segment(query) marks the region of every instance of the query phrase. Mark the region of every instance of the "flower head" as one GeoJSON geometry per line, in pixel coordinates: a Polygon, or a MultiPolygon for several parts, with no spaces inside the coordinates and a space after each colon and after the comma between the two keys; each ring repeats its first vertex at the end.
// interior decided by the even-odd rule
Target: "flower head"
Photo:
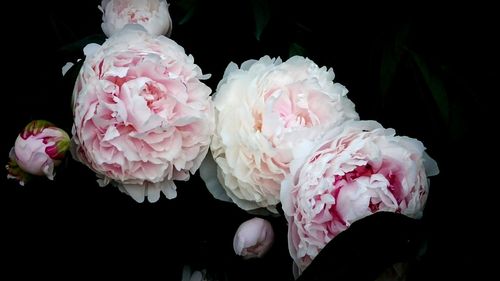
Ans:
{"type": "Polygon", "coordinates": [[[102,0],[101,6],[99,7],[103,13],[102,21],[103,20],[101,27],[108,38],[123,28],[126,24],[140,24],[152,35],[170,35],[172,28],[172,21],[168,9],[168,3],[164,0],[102,0]]]}
{"type": "Polygon", "coordinates": [[[112,182],[138,202],[142,202],[146,195],[151,203],[157,201],[162,190],[168,199],[176,197],[174,180],[189,180],[189,173],[196,172],[207,152],[214,126],[212,103],[210,97],[211,90],[199,80],[207,77],[193,61],[193,57],[186,55],[183,48],[173,41],[163,36],[153,36],[137,25],[131,25],[111,37],[101,46],[93,44],[85,49],[87,56],[81,69],[73,92],[74,124],[73,129],[74,157],[95,171],[100,178],[99,183],[105,185],[112,182]]]}
{"type": "Polygon", "coordinates": [[[312,61],[300,56],[293,57],[284,62],[265,56],[258,61],[250,60],[243,63],[239,69],[233,62],[228,66],[215,94],[214,102],[216,111],[216,130],[211,143],[211,152],[215,165],[207,158],[202,169],[202,173],[209,189],[216,194],[220,192],[217,182],[209,179],[210,175],[217,173],[220,185],[229,198],[245,210],[251,210],[263,207],[277,213],[275,206],[279,202],[280,184],[289,170],[289,165],[293,157],[294,150],[301,146],[310,144],[329,128],[340,124],[346,120],[358,118],[354,105],[346,96],[347,92],[346,88],[338,83],[333,83],[334,75],[333,70],[325,67],[320,68],[312,61]],[[217,171],[203,173],[204,168],[215,167],[217,171]]]}
{"type": "Polygon", "coordinates": [[[261,257],[268,252],[272,245],[274,240],[274,234],[272,226],[268,221],[261,218],[253,218],[241,224],[235,234],[233,242],[233,248],[236,254],[242,256],[246,259],[258,257],[261,257]]]}
{"type": "Polygon", "coordinates": [[[437,164],[425,153],[423,144],[417,140],[406,137],[395,136],[394,130],[384,128],[374,121],[349,121],[330,132],[311,150],[303,150],[291,164],[291,174],[282,182],[281,199],[284,212],[289,223],[288,238],[290,252],[299,270],[305,269],[324,246],[338,234],[348,228],[353,222],[379,211],[395,212],[414,218],[420,218],[427,198],[429,185],[428,177],[438,173],[437,164]]]}
{"type": "Polygon", "coordinates": [[[8,174],[8,178],[17,179],[22,186],[29,179],[30,175],[40,176],[44,175],[52,180],[55,174],[54,168],[61,163],[69,147],[70,141],[68,134],[63,130],[49,122],[44,120],[34,120],[29,123],[22,131],[16,139],[15,144],[10,153],[10,160],[7,166],[8,174]]]}

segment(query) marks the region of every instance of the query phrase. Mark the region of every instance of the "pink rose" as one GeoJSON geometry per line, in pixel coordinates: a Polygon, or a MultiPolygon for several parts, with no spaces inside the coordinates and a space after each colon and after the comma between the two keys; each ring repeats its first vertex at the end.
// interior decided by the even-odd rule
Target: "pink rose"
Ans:
{"type": "Polygon", "coordinates": [[[8,178],[19,180],[20,185],[24,185],[31,175],[40,176],[44,175],[53,181],[55,173],[54,168],[60,164],[66,153],[69,147],[70,140],[68,134],[63,130],[54,126],[52,123],[44,120],[36,120],[30,122],[23,130],[16,139],[15,144],[10,153],[10,161],[7,166],[8,174],[8,178]]]}
{"type": "Polygon", "coordinates": [[[202,165],[201,174],[211,192],[219,199],[233,201],[244,210],[252,210],[263,207],[277,214],[275,205],[279,203],[280,184],[289,170],[289,165],[293,157],[294,150],[301,146],[308,145],[316,139],[328,128],[338,125],[346,120],[358,118],[354,105],[346,96],[347,91],[344,86],[333,82],[334,76],[333,70],[325,67],[320,68],[312,61],[306,58],[295,56],[284,62],[265,56],[258,61],[250,60],[243,63],[239,69],[235,63],[229,64],[215,94],[214,102],[216,110],[216,130],[211,143],[211,154],[202,165]],[[217,173],[218,181],[211,178],[217,173]]]}
{"type": "Polygon", "coordinates": [[[233,244],[233,248],[236,254],[242,256],[246,259],[258,257],[261,257],[268,252],[272,245],[274,240],[274,233],[271,224],[266,220],[257,217],[246,221],[239,226],[234,237],[233,244]]]}
{"type": "Polygon", "coordinates": [[[101,179],[99,183],[104,186],[112,181],[122,190],[141,203],[147,195],[149,202],[157,202],[161,191],[169,198],[175,198],[176,194],[174,180],[189,180],[189,172],[194,173],[199,167],[207,152],[214,127],[213,107],[210,96],[211,90],[199,80],[207,77],[193,61],[193,57],[186,55],[183,48],[165,36],[152,36],[139,26],[135,25],[127,27],[107,40],[102,46],[93,44],[85,48],[86,58],[78,76],[73,94],[74,112],[73,140],[74,146],[74,157],[94,170],[101,179]]]}
{"type": "Polygon", "coordinates": [[[103,20],[101,27],[108,38],[128,24],[140,24],[152,35],[165,35],[170,36],[172,28],[172,21],[168,9],[168,3],[164,0],[102,0],[101,6],[99,7],[103,13],[102,21],[103,20]]]}
{"type": "Polygon", "coordinates": [[[283,209],[289,223],[288,238],[290,253],[300,271],[306,268],[325,245],[337,235],[348,228],[355,221],[379,211],[384,211],[400,213],[413,218],[420,218],[427,198],[429,185],[427,177],[438,174],[437,164],[425,153],[423,143],[411,138],[395,136],[394,130],[384,128],[375,121],[349,121],[328,133],[322,141],[311,150],[304,150],[297,153],[297,158],[291,163],[291,173],[283,182],[281,190],[281,198],[283,209]]]}

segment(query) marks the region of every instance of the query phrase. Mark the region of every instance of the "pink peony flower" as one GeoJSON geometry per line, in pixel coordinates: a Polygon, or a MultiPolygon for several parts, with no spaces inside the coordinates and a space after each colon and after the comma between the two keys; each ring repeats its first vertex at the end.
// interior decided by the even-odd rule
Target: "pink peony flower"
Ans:
{"type": "Polygon", "coordinates": [[[354,105],[346,96],[347,91],[344,86],[333,82],[334,76],[333,70],[325,67],[319,68],[313,61],[299,56],[293,57],[282,63],[280,59],[275,59],[265,56],[258,61],[250,60],[243,63],[239,69],[234,63],[229,64],[215,94],[214,102],[216,110],[216,130],[211,143],[211,154],[202,165],[201,174],[209,189],[216,198],[234,202],[244,210],[253,210],[263,207],[277,214],[275,206],[279,202],[280,184],[289,170],[289,165],[293,157],[293,151],[304,145],[308,145],[316,139],[328,128],[339,125],[346,120],[358,118],[354,105]],[[216,173],[218,180],[212,179],[216,173]]]}
{"type": "Polygon", "coordinates": [[[123,28],[126,24],[140,24],[152,35],[165,35],[170,36],[172,28],[172,21],[168,9],[168,3],[164,0],[102,0],[101,4],[99,8],[103,13],[102,21],[103,20],[101,27],[104,33],[109,37],[123,28]]]}
{"type": "Polygon", "coordinates": [[[78,77],[73,94],[74,112],[73,140],[74,146],[74,157],[95,171],[101,179],[97,181],[103,186],[113,181],[119,188],[139,202],[143,202],[146,195],[150,202],[157,202],[161,191],[169,198],[175,198],[176,194],[174,180],[189,180],[189,172],[195,173],[207,153],[214,126],[213,108],[210,96],[211,90],[199,80],[209,76],[203,76],[201,70],[193,61],[193,57],[185,54],[184,49],[173,41],[163,36],[152,36],[139,26],[134,25],[127,27],[107,40],[102,46],[93,44],[85,49],[87,56],[78,77]]]}
{"type": "Polygon", "coordinates": [[[379,211],[384,211],[400,213],[413,218],[420,218],[426,201],[429,185],[427,177],[438,174],[437,164],[425,153],[423,144],[417,140],[406,137],[395,136],[394,130],[384,128],[375,121],[350,121],[326,134],[324,139],[312,150],[297,151],[296,158],[291,165],[291,173],[283,182],[281,190],[281,200],[283,209],[289,224],[288,234],[289,250],[300,272],[308,266],[322,248],[339,233],[345,230],[355,221],[379,211]]]}
{"type": "Polygon", "coordinates": [[[242,256],[246,259],[260,257],[266,254],[272,246],[274,239],[274,233],[271,224],[266,220],[257,217],[246,221],[240,225],[235,234],[233,242],[233,248],[236,254],[242,256]]]}
{"type": "Polygon", "coordinates": [[[54,168],[60,164],[66,153],[69,147],[70,140],[68,134],[63,130],[54,126],[52,123],[44,120],[36,120],[30,122],[23,130],[16,139],[15,144],[10,153],[10,161],[7,167],[8,173],[7,177],[18,180],[20,185],[24,185],[31,175],[40,176],[44,175],[52,181],[55,175],[54,168]]]}

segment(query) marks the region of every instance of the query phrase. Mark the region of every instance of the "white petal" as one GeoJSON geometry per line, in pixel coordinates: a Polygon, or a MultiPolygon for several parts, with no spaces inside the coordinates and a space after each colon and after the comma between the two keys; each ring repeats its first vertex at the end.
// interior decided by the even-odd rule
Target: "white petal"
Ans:
{"type": "MultiPolygon", "coordinates": [[[[112,180],[109,178],[105,176],[98,174],[97,175],[98,179],[97,180],[98,185],[101,187],[103,187],[109,184],[112,180]]],[[[127,193],[123,190],[120,190],[125,193],[127,193]]]]}
{"type": "Polygon", "coordinates": [[[54,170],[54,162],[52,161],[48,161],[43,165],[42,169],[44,173],[48,179],[53,180],[55,175],[54,170]]]}
{"type": "Polygon", "coordinates": [[[154,203],[158,201],[160,197],[161,187],[161,183],[147,183],[146,186],[147,198],[150,203],[154,203]]]}
{"type": "Polygon", "coordinates": [[[105,135],[103,139],[103,141],[108,141],[113,139],[119,136],[120,136],[120,134],[118,130],[117,130],[115,126],[111,126],[107,128],[105,135]]]}
{"type": "Polygon", "coordinates": [[[423,156],[422,156],[425,169],[427,177],[428,176],[434,176],[439,174],[439,169],[436,161],[429,156],[426,152],[423,152],[423,156]]]}
{"type": "Polygon", "coordinates": [[[145,196],[145,189],[144,185],[134,184],[115,183],[116,185],[120,185],[123,186],[123,191],[130,196],[137,202],[140,203],[144,202],[145,196]]]}
{"type": "Polygon", "coordinates": [[[229,202],[233,202],[227,194],[225,190],[220,183],[217,177],[217,165],[213,158],[212,153],[208,152],[199,169],[201,177],[205,183],[207,188],[212,195],[217,199],[223,201],[229,202]]]}
{"type": "Polygon", "coordinates": [[[62,75],[64,76],[71,67],[75,65],[71,62],[67,62],[62,68],[62,75]]]}
{"type": "Polygon", "coordinates": [[[321,200],[325,203],[330,204],[334,204],[335,202],[335,198],[330,194],[329,193],[321,195],[321,200]]]}
{"type": "Polygon", "coordinates": [[[192,274],[190,279],[188,280],[191,281],[203,281],[203,274],[199,271],[194,271],[192,274]]]}
{"type": "Polygon", "coordinates": [[[189,266],[185,265],[183,268],[182,279],[181,281],[190,281],[191,274],[191,270],[189,266]]]}
{"type": "Polygon", "coordinates": [[[92,56],[96,51],[100,49],[101,45],[94,43],[89,43],[91,44],[87,44],[84,48],[83,51],[86,57],[92,56]]]}
{"type": "Polygon", "coordinates": [[[291,216],[293,213],[293,205],[292,200],[293,200],[291,192],[292,192],[292,180],[290,176],[288,176],[282,181],[280,191],[280,200],[282,205],[282,209],[287,216],[291,216]]]}
{"type": "Polygon", "coordinates": [[[175,183],[171,180],[166,180],[161,183],[161,189],[165,196],[169,199],[173,199],[177,197],[176,187],[175,183]]]}
{"type": "Polygon", "coordinates": [[[129,67],[119,67],[113,66],[106,71],[106,75],[119,77],[122,78],[126,76],[129,70],[129,67]]]}

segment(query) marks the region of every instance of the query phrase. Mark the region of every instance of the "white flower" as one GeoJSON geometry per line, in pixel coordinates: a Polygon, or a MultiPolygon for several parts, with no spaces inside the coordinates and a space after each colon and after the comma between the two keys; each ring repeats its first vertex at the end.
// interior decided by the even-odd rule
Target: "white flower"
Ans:
{"type": "Polygon", "coordinates": [[[275,206],[279,201],[280,184],[289,170],[289,165],[293,158],[295,152],[303,146],[309,146],[329,128],[340,124],[346,120],[358,118],[354,105],[346,96],[347,91],[344,86],[333,82],[334,76],[333,70],[325,67],[320,68],[312,61],[303,57],[295,56],[284,62],[265,56],[258,61],[250,60],[243,63],[239,69],[234,63],[229,64],[215,94],[214,101],[216,112],[216,131],[211,142],[211,155],[206,158],[201,168],[201,174],[210,190],[216,198],[233,201],[244,210],[253,210],[263,207],[277,214],[275,206]],[[212,179],[216,173],[218,180],[212,179]]]}

